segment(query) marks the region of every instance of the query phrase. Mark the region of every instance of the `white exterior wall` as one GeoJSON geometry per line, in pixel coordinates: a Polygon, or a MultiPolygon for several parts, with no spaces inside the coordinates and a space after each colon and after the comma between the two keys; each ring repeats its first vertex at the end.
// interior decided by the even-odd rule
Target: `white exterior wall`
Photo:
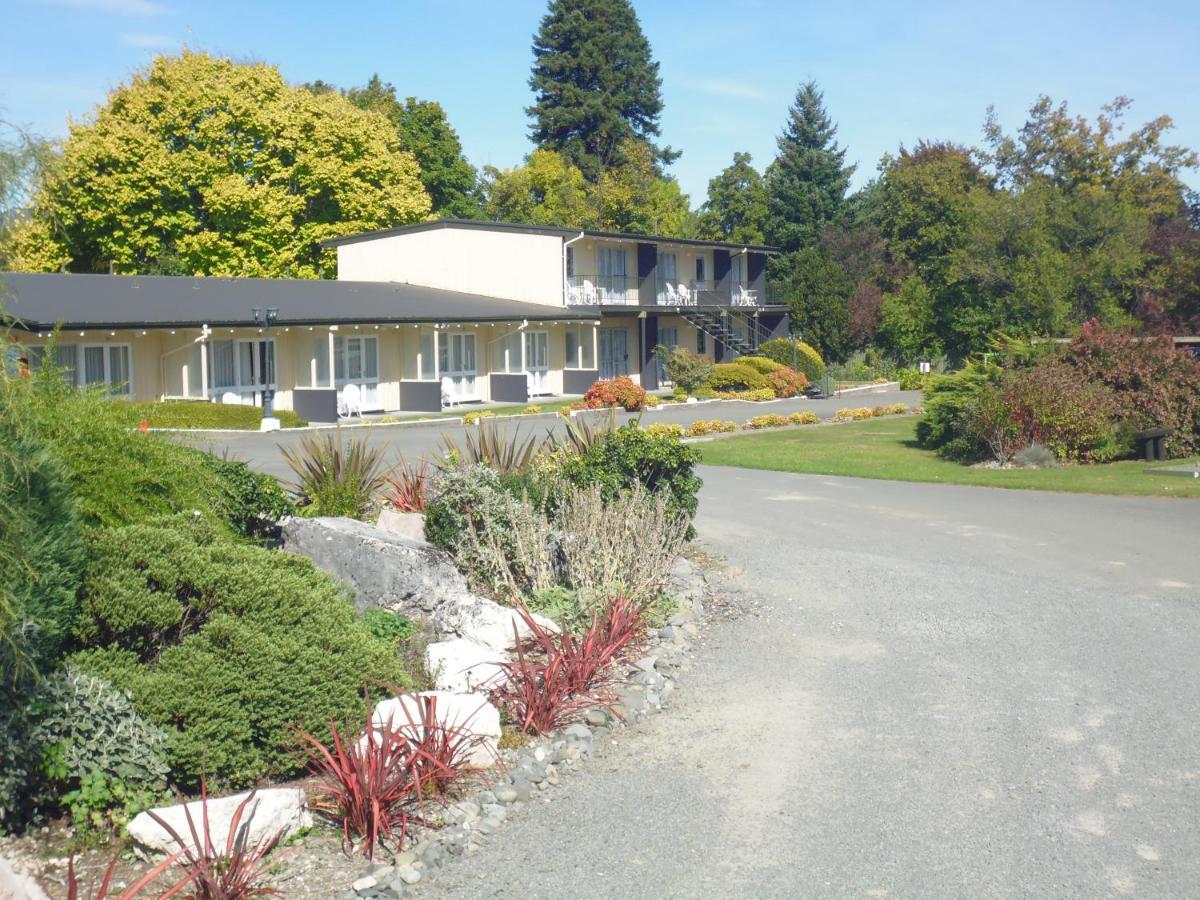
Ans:
{"type": "Polygon", "coordinates": [[[383,237],[338,246],[338,280],[393,282],[408,283],[456,291],[557,306],[563,304],[562,238],[556,236],[467,229],[437,228],[383,237]]]}

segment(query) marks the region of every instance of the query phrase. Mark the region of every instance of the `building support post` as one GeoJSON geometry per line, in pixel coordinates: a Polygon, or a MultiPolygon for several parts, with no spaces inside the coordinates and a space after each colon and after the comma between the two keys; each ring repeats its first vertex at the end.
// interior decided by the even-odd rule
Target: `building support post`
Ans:
{"type": "Polygon", "coordinates": [[[209,387],[209,343],[208,336],[210,332],[208,325],[206,324],[202,326],[202,332],[200,340],[201,354],[201,370],[202,396],[207,400],[211,402],[213,399],[210,394],[209,387]]]}

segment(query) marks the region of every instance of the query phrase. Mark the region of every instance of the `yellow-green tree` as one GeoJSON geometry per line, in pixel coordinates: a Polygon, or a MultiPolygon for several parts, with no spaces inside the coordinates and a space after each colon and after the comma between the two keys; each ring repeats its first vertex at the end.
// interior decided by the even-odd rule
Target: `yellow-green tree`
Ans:
{"type": "Polygon", "coordinates": [[[10,267],[31,270],[106,271],[110,266],[122,273],[198,274],[253,277],[319,277],[332,275],[334,260],[318,248],[322,240],[347,233],[410,223],[427,216],[431,206],[414,157],[401,149],[394,129],[381,114],[357,108],[340,94],[317,94],[287,84],[275,66],[237,62],[186,50],[180,56],[162,56],[114,92],[88,123],[72,125],[62,153],[36,195],[33,215],[14,237],[7,253],[10,267]]]}

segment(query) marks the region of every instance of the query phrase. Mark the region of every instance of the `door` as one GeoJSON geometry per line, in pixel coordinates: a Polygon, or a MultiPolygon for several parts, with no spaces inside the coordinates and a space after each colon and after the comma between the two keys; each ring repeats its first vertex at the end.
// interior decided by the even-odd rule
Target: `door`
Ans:
{"type": "Polygon", "coordinates": [[[377,410],[382,409],[379,391],[378,364],[378,338],[374,336],[339,336],[335,338],[336,387],[340,390],[350,384],[356,384],[360,389],[360,402],[362,410],[377,410]]]}
{"type": "Polygon", "coordinates": [[[628,374],[627,330],[615,328],[600,328],[598,336],[599,344],[599,378],[604,379],[611,379],[628,374]]]}
{"type": "Polygon", "coordinates": [[[601,302],[627,303],[626,287],[627,283],[626,251],[622,249],[602,248],[598,251],[598,278],[601,302]]]}
{"type": "Polygon", "coordinates": [[[549,393],[548,335],[546,331],[525,332],[525,357],[526,371],[528,375],[529,391],[531,395],[544,395],[549,393]]]}
{"type": "Polygon", "coordinates": [[[657,299],[659,304],[670,303],[670,297],[678,286],[677,257],[675,253],[659,253],[657,261],[658,281],[657,299]],[[668,283],[672,290],[668,294],[667,287],[668,283]]]}
{"type": "Polygon", "coordinates": [[[659,343],[666,351],[657,355],[657,362],[658,380],[661,385],[670,383],[667,377],[665,360],[678,345],[678,330],[676,326],[660,328],[659,335],[659,343]]]}
{"type": "Polygon", "coordinates": [[[443,379],[449,379],[448,389],[453,402],[475,401],[479,399],[477,384],[476,342],[474,333],[455,332],[444,335],[441,344],[441,366],[443,379]]]}

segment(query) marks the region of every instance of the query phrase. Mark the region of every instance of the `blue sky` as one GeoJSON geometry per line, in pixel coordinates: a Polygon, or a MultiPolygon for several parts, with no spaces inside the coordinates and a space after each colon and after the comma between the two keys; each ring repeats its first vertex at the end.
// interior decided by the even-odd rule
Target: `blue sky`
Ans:
{"type": "MultiPolygon", "coordinates": [[[[672,169],[696,205],[702,200],[708,179],[730,162],[734,150],[748,150],[760,168],[769,161],[797,83],[812,77],[820,83],[849,159],[859,164],[856,185],[873,175],[880,155],[925,137],[977,143],[988,104],[994,104],[1007,129],[1014,130],[1039,92],[1069,101],[1073,111],[1090,116],[1119,93],[1133,98],[1132,125],[1166,112],[1175,119],[1174,142],[1200,148],[1200,2],[937,2],[771,3],[764,0],[641,0],[635,4],[662,70],[664,103],[663,140],[685,153],[672,169]]],[[[439,100],[445,106],[473,164],[511,166],[529,151],[526,116],[531,37],[547,5],[541,0],[466,0],[369,2],[122,0],[6,0],[0,60],[0,106],[5,117],[51,136],[65,133],[67,116],[84,117],[110,90],[158,53],[182,46],[275,63],[290,81],[323,80],[344,86],[362,83],[375,71],[405,94],[439,100]]]]}

